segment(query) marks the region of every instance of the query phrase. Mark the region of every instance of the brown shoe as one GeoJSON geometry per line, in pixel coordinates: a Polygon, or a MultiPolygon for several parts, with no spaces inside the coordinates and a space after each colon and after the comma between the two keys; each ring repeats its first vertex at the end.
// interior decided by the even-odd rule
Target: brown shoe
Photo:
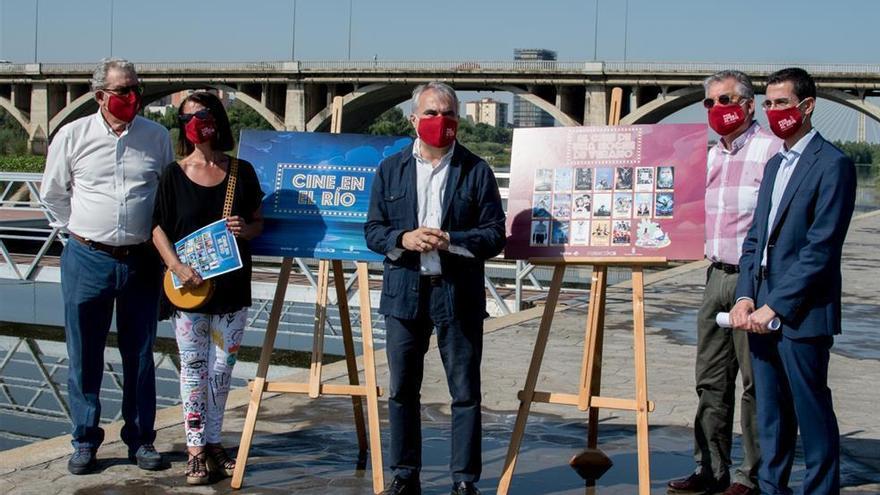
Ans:
{"type": "Polygon", "coordinates": [[[668,481],[668,493],[673,494],[714,494],[724,492],[730,484],[728,475],[719,480],[715,480],[710,476],[704,476],[702,473],[696,472],[685,478],[668,481]]]}
{"type": "Polygon", "coordinates": [[[190,485],[202,485],[210,483],[209,474],[206,463],[207,452],[203,450],[197,454],[188,453],[189,457],[185,468],[186,483],[190,485]]]}
{"type": "Polygon", "coordinates": [[[216,473],[227,477],[232,476],[237,462],[231,458],[221,444],[209,444],[206,445],[207,458],[206,462],[209,472],[216,473]]]}
{"type": "Polygon", "coordinates": [[[724,491],[723,495],[759,495],[759,490],[756,488],[752,488],[740,483],[735,482],[725,491],[724,491]]]}

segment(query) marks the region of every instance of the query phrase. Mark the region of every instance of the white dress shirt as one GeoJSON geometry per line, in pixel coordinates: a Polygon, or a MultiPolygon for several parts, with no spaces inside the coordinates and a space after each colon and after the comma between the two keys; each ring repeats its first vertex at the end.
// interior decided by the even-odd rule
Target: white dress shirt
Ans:
{"type": "Polygon", "coordinates": [[[42,201],[54,219],[50,226],[64,228],[84,238],[114,246],[122,246],[142,243],[151,238],[153,207],[160,174],[165,167],[175,160],[168,131],[162,126],[138,115],[121,135],[117,135],[105,120],[99,110],[96,114],[81,118],[62,127],[56,134],[49,147],[40,193],[42,201]]]}
{"type": "Polygon", "coordinates": [[[777,214],[779,205],[795,168],[805,148],[817,133],[816,129],[812,129],[800,139],[795,144],[791,149],[786,150],[784,146],[779,152],[782,156],[782,160],[776,174],[771,197],[771,204],[767,226],[767,234],[764,247],[761,266],[767,266],[767,243],[774,226],[774,222],[777,214]]]}
{"type": "MultiPolygon", "coordinates": [[[[413,155],[416,161],[417,173],[417,211],[419,226],[430,228],[440,229],[443,212],[443,205],[451,160],[455,147],[454,143],[436,166],[429,160],[423,158],[420,153],[420,140],[416,139],[413,145],[413,155]]],[[[421,275],[438,275],[442,273],[440,256],[437,250],[421,253],[421,275]]],[[[450,253],[468,257],[474,257],[470,251],[462,247],[450,245],[448,249],[450,253]]],[[[400,248],[396,248],[385,254],[389,259],[396,260],[405,251],[400,248]]]]}

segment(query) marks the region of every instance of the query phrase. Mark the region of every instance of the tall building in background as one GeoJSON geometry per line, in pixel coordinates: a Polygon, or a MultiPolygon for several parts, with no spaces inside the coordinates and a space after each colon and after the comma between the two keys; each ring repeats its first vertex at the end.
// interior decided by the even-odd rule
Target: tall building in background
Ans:
{"type": "MultiPolygon", "coordinates": [[[[520,96],[514,95],[513,104],[513,127],[550,127],[554,126],[554,120],[552,116],[525,100],[520,96]]],[[[557,52],[545,49],[514,49],[514,59],[526,61],[555,61],[557,58],[557,52]]]]}
{"type": "Polygon", "coordinates": [[[500,102],[490,98],[482,98],[482,100],[466,102],[465,106],[466,112],[466,117],[475,123],[483,123],[495,127],[506,127],[507,123],[508,107],[507,103],[500,102]]]}

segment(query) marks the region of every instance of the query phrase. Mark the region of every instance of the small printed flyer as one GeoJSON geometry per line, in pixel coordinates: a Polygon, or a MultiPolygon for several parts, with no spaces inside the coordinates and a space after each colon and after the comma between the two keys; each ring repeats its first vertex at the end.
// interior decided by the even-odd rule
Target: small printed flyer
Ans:
{"type": "MultiPolygon", "coordinates": [[[[242,268],[242,263],[237,244],[233,235],[227,228],[225,219],[221,219],[193,232],[175,243],[175,248],[179,259],[198,272],[202,279],[208,279],[242,268]]],[[[175,288],[180,289],[183,285],[177,277],[172,272],[172,280],[175,288]]]]}

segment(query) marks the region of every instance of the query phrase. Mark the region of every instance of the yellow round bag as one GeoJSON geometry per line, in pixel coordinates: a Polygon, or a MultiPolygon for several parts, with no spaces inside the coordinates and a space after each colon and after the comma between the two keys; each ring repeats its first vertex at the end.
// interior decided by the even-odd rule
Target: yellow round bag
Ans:
{"type": "Polygon", "coordinates": [[[192,289],[185,287],[178,289],[174,287],[172,279],[172,273],[170,269],[166,271],[163,281],[163,286],[165,293],[172,305],[183,310],[195,310],[207,303],[213,294],[215,285],[212,279],[204,280],[202,284],[192,289]]]}

